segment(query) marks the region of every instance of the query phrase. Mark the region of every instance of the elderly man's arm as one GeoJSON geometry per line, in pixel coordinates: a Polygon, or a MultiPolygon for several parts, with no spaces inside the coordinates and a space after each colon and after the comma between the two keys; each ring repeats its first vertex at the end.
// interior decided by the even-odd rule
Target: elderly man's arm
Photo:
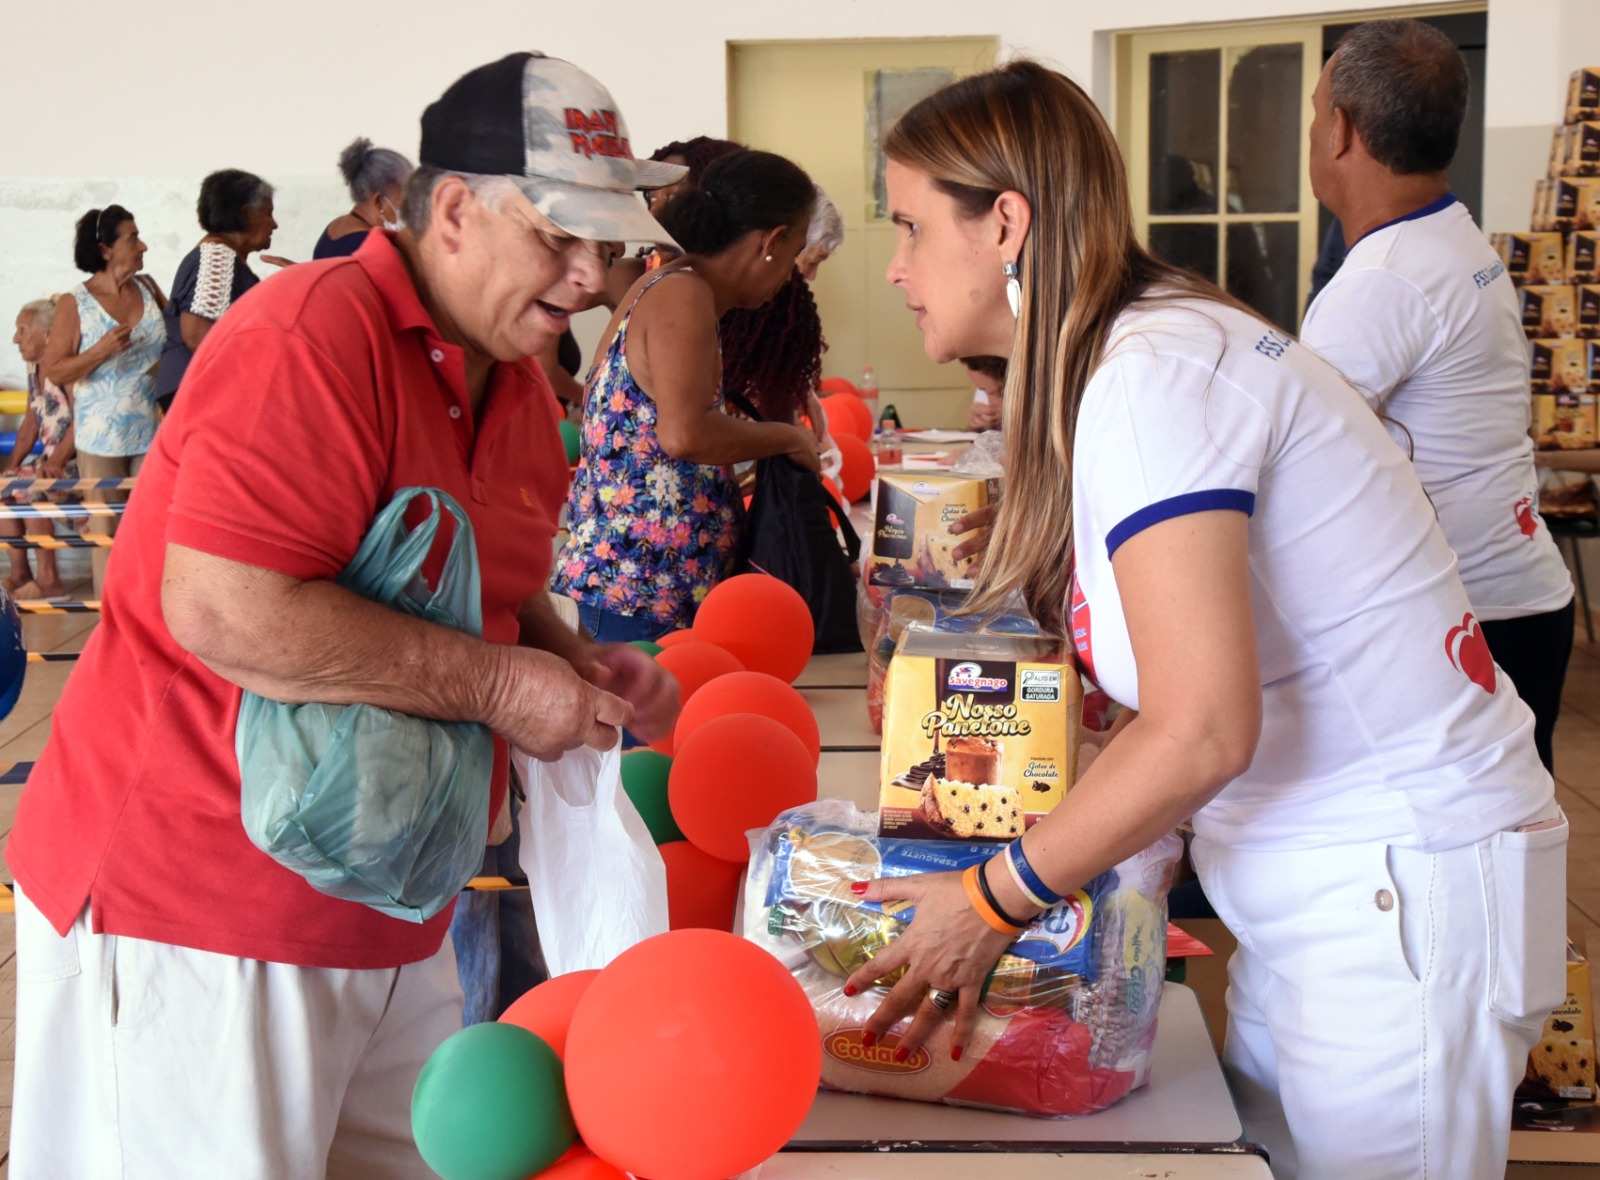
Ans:
{"type": "Polygon", "coordinates": [[[365,703],[440,720],[481,722],[535,757],[552,758],[583,744],[607,749],[617,741],[617,729],[633,722],[633,709],[622,699],[586,680],[560,655],[527,647],[490,644],[381,606],[328,581],[308,581],[169,543],[163,576],[162,603],[166,623],[175,640],[220,676],[245,689],[277,700],[342,704],[365,703]]]}

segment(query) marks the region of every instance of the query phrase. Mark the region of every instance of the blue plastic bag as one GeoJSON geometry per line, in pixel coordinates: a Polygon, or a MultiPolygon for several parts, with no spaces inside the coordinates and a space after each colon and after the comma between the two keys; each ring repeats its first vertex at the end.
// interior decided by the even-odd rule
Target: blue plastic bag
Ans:
{"type": "MultiPolygon", "coordinates": [[[[244,692],[236,732],[243,824],[253,844],[327,895],[368,905],[403,920],[421,923],[443,910],[478,871],[488,835],[494,737],[477,723],[433,721],[369,705],[290,704],[244,692]]],[[[349,590],[396,610],[482,637],[480,578],[473,531],[464,511],[452,498],[435,488],[403,488],[378,515],[338,582],[349,590]],[[446,512],[455,520],[455,533],[436,588],[430,591],[421,572],[446,512]],[[417,497],[430,501],[428,518],[408,532],[403,516],[417,497]]]]}

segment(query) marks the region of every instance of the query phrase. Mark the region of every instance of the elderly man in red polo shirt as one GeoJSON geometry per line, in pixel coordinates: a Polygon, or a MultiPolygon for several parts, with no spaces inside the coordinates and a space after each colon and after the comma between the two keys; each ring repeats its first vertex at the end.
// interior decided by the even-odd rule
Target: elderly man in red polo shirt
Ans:
{"type": "Polygon", "coordinates": [[[175,412],[160,431],[121,529],[104,594],[104,614],[54,714],[52,738],[24,793],[6,856],[17,878],[18,1022],[11,1176],[26,1180],[103,1177],[394,1178],[431,1176],[410,1140],[409,1094],[424,1059],[461,1021],[447,911],[418,926],[322,894],[256,849],[243,832],[234,733],[241,688],[289,701],[364,702],[431,718],[482,722],[498,735],[491,805],[498,808],[506,790],[507,741],[547,759],[584,744],[608,747],[624,724],[643,737],[666,731],[677,711],[676,686],[637,650],[596,646],[560,625],[543,597],[567,471],[550,387],[530,358],[566,329],[570,311],[601,290],[609,241],[669,241],[634,191],[674,181],[682,169],[633,161],[616,104],[596,81],[565,61],[520,53],[467,74],[424,114],[419,169],[405,198],[406,230],[374,234],[354,257],[290,270],[239,303],[199,349],[175,412]],[[409,617],[355,596],[334,583],[378,510],[402,487],[440,487],[464,506],[475,528],[482,574],[483,641],[409,617]]]}

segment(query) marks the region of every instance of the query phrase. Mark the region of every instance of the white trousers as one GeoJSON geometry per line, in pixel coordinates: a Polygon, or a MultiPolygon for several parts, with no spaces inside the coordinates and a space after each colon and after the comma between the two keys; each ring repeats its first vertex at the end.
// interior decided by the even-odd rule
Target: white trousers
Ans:
{"type": "Polygon", "coordinates": [[[17,895],[17,1022],[10,1175],[20,1180],[435,1180],[413,1145],[410,1127],[411,1091],[427,1055],[460,1026],[462,1000],[450,940],[430,959],[393,970],[331,970],[265,963],[90,931],[87,908],[63,939],[19,891],[17,895]]]}
{"type": "Polygon", "coordinates": [[[1567,826],[1563,816],[1553,829],[1502,832],[1477,844],[1434,854],[1376,844],[1290,852],[1243,852],[1195,840],[1192,856],[1208,897],[1240,944],[1229,965],[1229,1020],[1223,1061],[1250,1140],[1267,1146],[1277,1180],[1503,1180],[1513,1091],[1544,1020],[1565,995],[1565,857],[1567,826]]]}

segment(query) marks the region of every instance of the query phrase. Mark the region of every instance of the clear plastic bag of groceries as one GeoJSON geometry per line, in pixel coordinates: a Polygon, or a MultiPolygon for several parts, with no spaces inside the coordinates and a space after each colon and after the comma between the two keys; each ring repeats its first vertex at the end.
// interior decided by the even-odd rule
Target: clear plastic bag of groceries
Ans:
{"type": "Polygon", "coordinates": [[[1183,846],[1174,833],[1097,878],[1033,922],[1001,957],[986,987],[973,1035],[959,1063],[950,1059],[953,1022],[945,1021],[925,1046],[902,1063],[893,1058],[908,1019],[869,1048],[861,1035],[884,994],[880,987],[847,998],[841,988],[851,973],[904,932],[915,911],[907,902],[873,903],[855,898],[848,886],[856,880],[963,868],[997,854],[995,844],[902,840],[877,836],[877,818],[844,800],[828,799],[783,813],[764,833],[754,835],[744,906],[744,935],[784,961],[812,1001],[822,1039],[824,1088],[1054,1117],[1090,1114],[1108,1107],[1147,1082],[1166,961],[1166,897],[1183,846]]]}

